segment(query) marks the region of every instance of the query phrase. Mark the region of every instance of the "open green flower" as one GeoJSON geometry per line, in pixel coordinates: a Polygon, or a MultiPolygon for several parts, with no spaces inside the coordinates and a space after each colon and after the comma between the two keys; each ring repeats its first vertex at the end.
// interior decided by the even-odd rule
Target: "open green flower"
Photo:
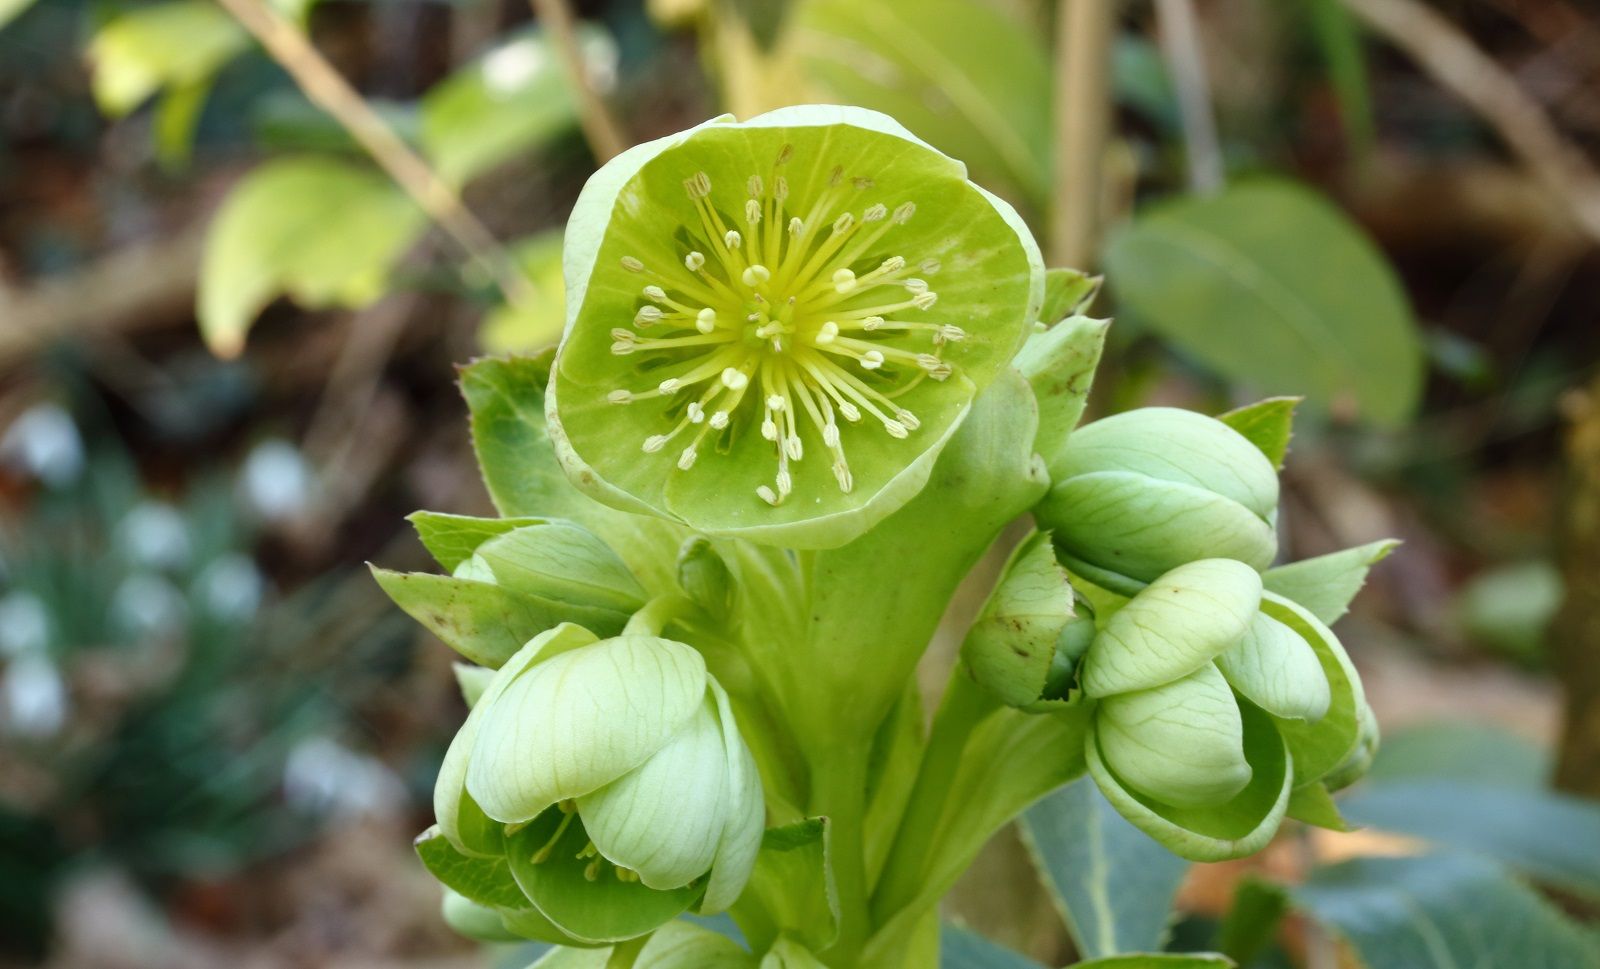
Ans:
{"type": "Polygon", "coordinates": [[[1142,408],[1098,420],[1073,432],[1052,462],[1053,489],[1034,511],[1042,527],[1050,528],[1064,561],[1075,574],[1125,595],[1177,566],[1204,558],[1232,558],[1260,570],[1271,562],[1278,548],[1274,526],[1279,488],[1273,464],[1250,441],[1221,421],[1193,412],[1171,408],[1142,408]]]}
{"type": "Polygon", "coordinates": [[[1090,770],[1111,803],[1134,824],[1181,855],[1206,861],[1259,851],[1288,811],[1293,789],[1317,783],[1359,753],[1361,700],[1359,683],[1331,632],[1294,603],[1263,591],[1261,576],[1247,564],[1212,558],[1189,563],[1165,573],[1110,615],[1088,650],[1081,679],[1085,693],[1099,702],[1085,748],[1090,770]]]}
{"type": "Polygon", "coordinates": [[[886,116],[858,108],[806,106],[775,111],[740,124],[722,119],[634,148],[608,163],[587,185],[569,222],[566,251],[568,321],[546,402],[551,431],[569,476],[592,495],[624,509],[681,520],[700,530],[796,547],[832,547],[848,542],[915,495],[978,391],[1011,359],[1037,315],[1043,292],[1042,260],[1030,235],[1010,206],[967,181],[964,166],[929,147],[886,116]]]}
{"type": "Polygon", "coordinates": [[[469,856],[504,856],[531,909],[521,924],[582,942],[605,943],[644,934],[693,905],[705,913],[723,910],[736,900],[751,872],[763,829],[764,804],[755,764],[733,721],[728,699],[693,647],[652,636],[628,634],[602,641],[575,625],[563,624],[535,638],[496,672],[447,752],[434,792],[439,831],[469,856]]]}

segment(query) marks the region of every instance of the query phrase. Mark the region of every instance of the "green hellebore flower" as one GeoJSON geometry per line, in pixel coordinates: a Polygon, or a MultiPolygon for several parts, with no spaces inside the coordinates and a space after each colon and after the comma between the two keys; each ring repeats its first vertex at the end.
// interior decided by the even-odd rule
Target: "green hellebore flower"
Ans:
{"type": "Polygon", "coordinates": [[[727,696],[693,648],[670,640],[630,633],[602,641],[580,627],[565,623],[536,637],[497,671],[449,748],[435,789],[435,809],[441,831],[457,848],[472,855],[506,856],[517,882],[541,917],[573,939],[601,944],[650,931],[698,901],[700,912],[719,912],[737,899],[752,870],[763,827],[764,805],[755,763],[734,722],[727,696]]]}
{"type": "Polygon", "coordinates": [[[1261,570],[1271,563],[1277,548],[1275,528],[1278,482],[1272,463],[1246,438],[1222,422],[1197,413],[1171,408],[1143,408],[1099,420],[1074,431],[1052,461],[1053,488],[1034,511],[1041,527],[1050,528],[1067,567],[1095,584],[1127,595],[1175,567],[1201,558],[1229,558],[1261,570]]]}
{"type": "Polygon", "coordinates": [[[931,148],[884,114],[850,107],[800,105],[736,123],[724,117],[622,153],[590,178],[569,221],[565,251],[569,315],[545,404],[553,441],[570,478],[593,496],[623,509],[679,520],[703,532],[803,548],[838,547],[863,532],[915,496],[976,395],[1010,361],[1040,311],[1044,273],[1037,246],[1012,207],[967,180],[965,166],[931,148]]]}

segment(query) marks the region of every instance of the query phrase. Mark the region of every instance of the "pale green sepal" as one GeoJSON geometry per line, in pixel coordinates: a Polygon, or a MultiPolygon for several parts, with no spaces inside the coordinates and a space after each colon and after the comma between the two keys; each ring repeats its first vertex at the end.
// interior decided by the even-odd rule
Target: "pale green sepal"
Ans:
{"type": "Polygon", "coordinates": [[[1232,692],[1215,665],[1208,663],[1180,680],[1149,689],[1108,697],[1100,703],[1096,720],[1099,748],[1109,766],[1127,785],[1163,803],[1187,807],[1214,806],[1228,801],[1249,783],[1252,772],[1243,752],[1243,722],[1232,692]]]}
{"type": "Polygon", "coordinates": [[[498,585],[514,592],[632,613],[643,605],[647,594],[620,558],[602,540],[576,523],[555,520],[540,524],[516,529],[483,542],[471,556],[487,565],[498,585]]]}
{"type": "Polygon", "coordinates": [[[1166,407],[1145,407],[1103,418],[1078,429],[1066,444],[1061,457],[1059,477],[1110,471],[1135,472],[1153,479],[1188,485],[1232,499],[1263,520],[1271,519],[1277,504],[1280,486],[1273,465],[1251,441],[1221,421],[1193,411],[1166,407]]]}
{"type": "Polygon", "coordinates": [[[659,890],[684,886],[710,869],[725,825],[724,814],[728,783],[723,740],[711,700],[708,696],[665,746],[620,778],[576,799],[584,826],[599,852],[612,863],[636,871],[645,885],[659,890]]]}
{"type": "Polygon", "coordinates": [[[441,914],[446,924],[452,929],[465,937],[484,942],[507,942],[518,941],[523,937],[506,928],[499,913],[493,909],[476,903],[445,887],[441,904],[441,914]]]}
{"type": "Polygon", "coordinates": [[[1349,604],[1364,584],[1370,568],[1391,553],[1400,544],[1399,540],[1386,539],[1269,569],[1263,577],[1266,589],[1302,605],[1324,624],[1331,625],[1346,613],[1349,604]]]}
{"type": "Polygon", "coordinates": [[[607,226],[617,206],[622,203],[619,193],[644,165],[668,149],[687,140],[697,131],[708,126],[734,123],[732,114],[723,114],[692,128],[633,146],[614,157],[594,173],[585,184],[567,220],[564,238],[563,260],[566,295],[566,331],[570,329],[583,303],[607,226]]]}
{"type": "Polygon", "coordinates": [[[451,665],[465,703],[469,709],[475,706],[492,681],[496,671],[488,668],[460,662],[456,662],[451,665]]]}
{"type": "Polygon", "coordinates": [[[1240,703],[1240,711],[1244,726],[1244,752],[1253,772],[1250,784],[1227,804],[1207,808],[1181,808],[1157,802],[1127,788],[1107,764],[1099,750],[1094,730],[1087,735],[1085,752],[1089,771],[1104,795],[1123,817],[1174,853],[1193,861],[1220,861],[1242,857],[1259,851],[1271,840],[1284,817],[1291,794],[1293,776],[1292,761],[1269,716],[1247,702],[1240,703]]]}
{"type": "Polygon", "coordinates": [[[701,654],[683,644],[648,636],[621,636],[544,659],[506,685],[503,694],[479,702],[485,716],[474,742],[467,771],[467,788],[488,816],[507,823],[527,821],[558,801],[587,794],[634,769],[666,744],[702,703],[708,675],[701,654]]]}
{"type": "Polygon", "coordinates": [[[759,771],[751,751],[742,738],[727,693],[715,679],[710,679],[710,688],[716,702],[716,715],[721,727],[728,781],[725,819],[699,912],[713,915],[730,907],[738,900],[750,878],[763,843],[766,810],[759,771]]]}
{"type": "MultiPolygon", "coordinates": [[[[439,829],[455,847],[468,853],[482,853],[484,847],[481,843],[474,847],[477,838],[464,838],[462,820],[477,822],[485,817],[467,789],[469,762],[487,711],[519,675],[546,650],[570,649],[596,642],[595,635],[582,627],[565,623],[537,636],[511,657],[497,672],[450,743],[437,776],[434,791],[434,810],[439,829]]],[[[475,823],[472,828],[481,830],[482,825],[475,823]]]]}
{"type": "Polygon", "coordinates": [[[1179,679],[1206,665],[1244,636],[1261,599],[1260,576],[1247,565],[1228,559],[1202,559],[1168,571],[1111,616],[1089,650],[1081,681],[1087,696],[1102,697],[1154,687],[1179,679]]]}
{"type": "Polygon", "coordinates": [[[1368,704],[1363,700],[1358,711],[1358,721],[1360,726],[1359,739],[1357,746],[1338,767],[1324,776],[1322,783],[1331,791],[1338,791],[1350,785],[1366,774],[1373,762],[1380,744],[1380,730],[1376,718],[1368,704]]]}
{"type": "MultiPolygon", "coordinates": [[[[744,950],[733,940],[714,931],[683,921],[673,921],[664,925],[653,934],[633,964],[631,969],[759,969],[756,957],[744,950]]],[[[611,948],[598,949],[561,949],[549,953],[528,969],[605,969],[611,956],[611,948]]]]}
{"type": "Polygon", "coordinates": [[[998,582],[981,612],[968,631],[961,647],[961,657],[974,679],[1010,706],[1023,706],[1038,700],[1044,691],[1059,635],[1074,615],[1073,592],[1066,573],[1056,561],[1047,533],[1033,532],[1012,551],[998,582]]]}
{"type": "Polygon", "coordinates": [[[1244,637],[1217,657],[1217,665],[1233,688],[1275,717],[1315,722],[1327,712],[1331,701],[1330,688],[1315,651],[1308,642],[1278,620],[1258,612],[1252,619],[1244,637]]]}
{"type": "Polygon", "coordinates": [[[1029,381],[1038,402],[1040,417],[1035,449],[1044,458],[1054,480],[1060,478],[1065,447],[1083,412],[1102,353],[1110,321],[1078,316],[1066,320],[1048,330],[1030,336],[1013,361],[1015,368],[1029,381]]]}
{"type": "MultiPolygon", "coordinates": [[[[1041,527],[1050,528],[1060,549],[1089,563],[1135,580],[1149,581],[1180,564],[1210,557],[1235,559],[1259,570],[1269,565],[1277,552],[1277,538],[1273,526],[1236,501],[1199,487],[1155,479],[1132,471],[1104,471],[1077,475],[1059,481],[1033,511],[1041,527]]],[[[1074,432],[1072,441],[1087,428],[1074,432]]]]}
{"type": "Polygon", "coordinates": [[[1292,720],[1277,720],[1279,730],[1295,759],[1297,787],[1320,779],[1347,761],[1360,745],[1362,732],[1361,711],[1366,702],[1359,676],[1338,639],[1309,609],[1269,591],[1262,596],[1262,611],[1290,628],[1315,651],[1330,690],[1331,701],[1326,714],[1315,723],[1292,720]]]}
{"type": "Polygon", "coordinates": [[[829,969],[812,952],[791,938],[786,936],[780,938],[761,959],[758,969],[829,969]]]}

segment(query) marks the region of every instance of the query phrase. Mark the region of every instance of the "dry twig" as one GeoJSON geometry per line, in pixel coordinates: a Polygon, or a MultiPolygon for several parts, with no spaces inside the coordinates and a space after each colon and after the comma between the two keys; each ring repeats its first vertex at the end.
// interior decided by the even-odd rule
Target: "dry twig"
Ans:
{"type": "Polygon", "coordinates": [[[1052,211],[1050,221],[1049,259],[1053,265],[1089,268],[1098,231],[1103,193],[1102,165],[1110,123],[1109,60],[1115,22],[1115,0],[1062,0],[1058,7],[1057,18],[1052,211]]]}
{"type": "Polygon", "coordinates": [[[1345,4],[1371,28],[1411,56],[1438,83],[1456,95],[1487,121],[1548,191],[1562,200],[1574,222],[1590,237],[1600,243],[1600,174],[1582,153],[1563,138],[1541,106],[1520,87],[1508,72],[1483,52],[1456,25],[1416,0],[1344,0],[1345,4]]]}
{"type": "Polygon", "coordinates": [[[578,39],[573,14],[566,0],[531,0],[531,6],[556,47],[569,85],[577,100],[580,124],[586,140],[597,160],[602,164],[627,148],[627,142],[620,127],[597,91],[586,67],[578,39]]]}
{"type": "Polygon", "coordinates": [[[1218,192],[1224,185],[1224,165],[1211,103],[1211,93],[1193,0],[1156,0],[1161,48],[1174,78],[1184,134],[1190,189],[1197,193],[1208,194],[1218,192]]]}

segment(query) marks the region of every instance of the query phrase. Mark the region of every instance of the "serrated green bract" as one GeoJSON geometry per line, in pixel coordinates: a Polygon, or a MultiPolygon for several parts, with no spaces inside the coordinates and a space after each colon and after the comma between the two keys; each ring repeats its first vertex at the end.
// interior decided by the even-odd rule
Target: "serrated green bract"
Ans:
{"type": "Polygon", "coordinates": [[[935,457],[964,417],[974,397],[1012,357],[1039,311],[1044,271],[1035,243],[1010,207],[967,181],[964,166],[922,143],[889,118],[863,109],[808,106],[775,111],[739,125],[720,120],[624,152],[594,176],[577,203],[567,234],[568,321],[546,404],[553,438],[569,476],[590,494],[617,507],[682,521],[702,531],[794,547],[833,548],[859,535],[914,496],[924,486],[935,457]]]}

